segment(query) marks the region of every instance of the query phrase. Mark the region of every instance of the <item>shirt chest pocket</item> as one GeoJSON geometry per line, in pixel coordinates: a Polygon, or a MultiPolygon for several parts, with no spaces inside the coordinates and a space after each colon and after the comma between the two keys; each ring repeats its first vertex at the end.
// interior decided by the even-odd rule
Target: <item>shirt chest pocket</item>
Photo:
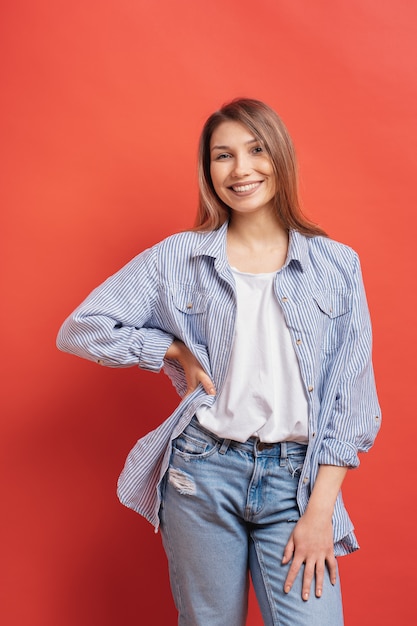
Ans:
{"type": "Polygon", "coordinates": [[[207,310],[208,298],[205,293],[199,292],[194,289],[185,287],[174,288],[172,290],[173,303],[176,309],[187,315],[196,315],[203,314],[207,310]]]}
{"type": "Polygon", "coordinates": [[[193,343],[206,344],[206,324],[209,305],[209,297],[206,293],[197,290],[191,286],[186,286],[181,285],[171,287],[171,292],[173,308],[178,327],[177,336],[190,339],[193,343]]]}
{"type": "Polygon", "coordinates": [[[325,353],[329,353],[338,349],[346,337],[350,316],[351,305],[350,294],[346,292],[336,291],[328,291],[321,293],[313,295],[314,304],[318,307],[323,324],[322,348],[325,353]]]}
{"type": "Polygon", "coordinates": [[[350,301],[349,294],[344,292],[330,291],[315,295],[313,298],[321,311],[331,319],[334,319],[347,314],[350,310],[350,301]]]}

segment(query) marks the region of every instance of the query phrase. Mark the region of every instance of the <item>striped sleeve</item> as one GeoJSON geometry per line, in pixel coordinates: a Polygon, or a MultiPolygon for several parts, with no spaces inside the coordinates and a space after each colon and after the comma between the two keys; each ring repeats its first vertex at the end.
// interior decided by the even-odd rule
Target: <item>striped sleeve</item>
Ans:
{"type": "Polygon", "coordinates": [[[370,320],[359,260],[356,254],[355,256],[352,278],[353,286],[352,305],[350,313],[349,327],[344,347],[339,353],[336,367],[340,368],[339,382],[332,413],[326,425],[326,429],[318,457],[319,464],[326,464],[353,467],[359,466],[358,452],[368,452],[379,430],[381,420],[372,364],[372,337],[370,320]]]}
{"type": "Polygon", "coordinates": [[[158,288],[157,246],[143,252],[92,292],[87,298],[66,320],[58,333],[57,344],[59,349],[110,367],[127,367],[136,365],[147,370],[159,372],[163,365],[163,358],[173,339],[172,335],[157,327],[152,327],[153,310],[157,298],[158,288]]]}

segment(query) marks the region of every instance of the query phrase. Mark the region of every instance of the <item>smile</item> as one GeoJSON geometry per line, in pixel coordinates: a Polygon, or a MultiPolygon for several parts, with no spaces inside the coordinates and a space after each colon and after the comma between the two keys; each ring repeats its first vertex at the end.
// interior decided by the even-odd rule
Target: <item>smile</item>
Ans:
{"type": "Polygon", "coordinates": [[[256,183],[252,183],[241,185],[235,185],[231,187],[232,190],[237,193],[243,193],[252,191],[257,188],[258,188],[261,183],[262,182],[254,182],[256,183]]]}

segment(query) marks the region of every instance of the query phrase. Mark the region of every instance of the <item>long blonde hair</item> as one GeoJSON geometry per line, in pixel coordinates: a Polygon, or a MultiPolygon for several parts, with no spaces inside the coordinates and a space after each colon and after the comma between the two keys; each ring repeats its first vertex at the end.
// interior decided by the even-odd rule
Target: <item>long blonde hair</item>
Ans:
{"type": "Polygon", "coordinates": [[[222,122],[229,121],[239,122],[246,126],[261,143],[270,157],[278,184],[275,199],[275,208],[284,228],[294,229],[308,236],[327,235],[318,225],[309,221],[301,212],[298,190],[297,162],[294,147],[290,136],[283,122],[273,109],[261,101],[244,98],[238,98],[226,104],[207,119],[202,131],[199,144],[198,168],[199,188],[199,205],[194,230],[207,231],[218,229],[229,217],[230,208],[222,202],[215,192],[210,173],[210,143],[213,132],[222,122]]]}

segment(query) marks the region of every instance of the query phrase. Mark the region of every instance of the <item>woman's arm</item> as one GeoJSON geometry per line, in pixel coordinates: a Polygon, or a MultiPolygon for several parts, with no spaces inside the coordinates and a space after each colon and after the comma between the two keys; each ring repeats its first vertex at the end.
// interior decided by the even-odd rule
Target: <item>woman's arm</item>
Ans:
{"type": "Polygon", "coordinates": [[[175,336],[152,324],[158,293],[157,249],[154,247],[143,252],[93,291],[75,311],[69,316],[60,329],[57,340],[57,345],[59,349],[110,367],[127,367],[136,365],[144,369],[159,372],[162,367],[165,354],[175,336]]]}
{"type": "Polygon", "coordinates": [[[337,358],[344,364],[329,416],[326,420],[325,432],[317,454],[319,469],[306,509],[296,526],[284,551],[283,564],[292,561],[284,587],[286,593],[290,590],[301,567],[305,563],[302,591],[302,598],[308,600],[312,581],[315,576],[315,593],[319,598],[322,593],[324,573],[327,565],[331,582],[335,584],[337,568],[334,553],[334,541],[332,519],[335,502],[348,468],[359,465],[358,452],[366,452],[371,446],[379,429],[381,420],[372,367],[372,337],[369,313],[358,258],[355,254],[352,270],[352,303],[347,337],[337,358]]]}
{"type": "Polygon", "coordinates": [[[344,467],[328,465],[321,465],[306,510],[296,525],[285,548],[282,563],[286,564],[293,559],[284,586],[284,592],[289,593],[303,563],[305,564],[303,579],[302,594],[303,600],[308,600],[313,579],[315,576],[315,594],[319,598],[322,594],[324,574],[327,565],[332,584],[336,583],[337,569],[334,551],[332,517],[335,502],[348,468],[344,467]]]}
{"type": "Polygon", "coordinates": [[[334,357],[334,368],[329,377],[323,384],[323,395],[320,419],[325,425],[324,436],[321,441],[317,457],[319,465],[331,465],[354,468],[359,465],[359,453],[367,452],[373,444],[381,426],[381,414],[377,394],[372,363],[372,328],[361,271],[359,259],[355,253],[351,275],[352,298],[345,341],[334,357]],[[333,376],[334,371],[338,377],[333,376]]]}

